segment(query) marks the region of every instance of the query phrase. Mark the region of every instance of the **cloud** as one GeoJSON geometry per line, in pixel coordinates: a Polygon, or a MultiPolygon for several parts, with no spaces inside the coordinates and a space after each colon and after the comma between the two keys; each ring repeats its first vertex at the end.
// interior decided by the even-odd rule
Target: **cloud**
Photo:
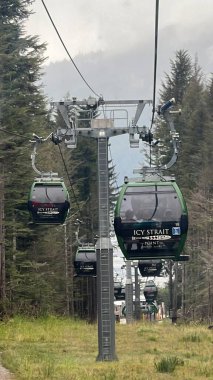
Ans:
{"type": "MultiPolygon", "coordinates": [[[[57,0],[45,0],[46,5],[68,49],[73,57],[75,57],[80,54],[103,51],[109,54],[121,54],[136,48],[143,51],[148,44],[153,47],[154,43],[155,7],[155,1],[137,0],[94,0],[88,3],[88,0],[80,0],[73,2],[67,0],[63,0],[63,4],[57,0]]],[[[213,28],[212,24],[213,4],[212,0],[205,0],[205,6],[198,0],[191,0],[177,1],[166,0],[160,1],[159,12],[159,45],[181,42],[183,44],[190,46],[196,45],[198,49],[200,41],[205,42],[212,36],[213,28]],[[163,31],[172,28],[174,32],[162,38],[163,31]]],[[[40,0],[36,0],[33,4],[34,15],[31,16],[26,26],[28,31],[32,34],[36,34],[40,35],[42,40],[48,42],[48,53],[50,61],[62,60],[66,58],[66,54],[55,32],[40,0]]]]}
{"type": "MultiPolygon", "coordinates": [[[[84,77],[96,93],[104,95],[104,99],[153,99],[154,38],[155,1],[135,0],[94,0],[88,4],[87,0],[80,0],[73,2],[69,0],[63,0],[63,7],[58,0],[44,0],[66,45],[76,64],[84,77]]],[[[213,52],[212,38],[213,32],[212,16],[213,12],[213,0],[205,0],[205,6],[198,0],[188,0],[180,1],[160,0],[157,73],[157,91],[156,98],[158,98],[158,91],[166,72],[170,71],[170,59],[174,59],[176,50],[184,49],[188,51],[192,58],[198,55],[198,62],[207,75],[212,72],[213,52]]],[[[45,12],[40,0],[36,0],[33,4],[35,13],[27,24],[27,31],[31,34],[39,34],[42,42],[48,41],[47,55],[49,55],[49,64],[44,67],[44,90],[53,101],[61,100],[67,93],[80,99],[93,95],[91,91],[85,84],[68,58],[45,12]]],[[[122,180],[125,174],[131,176],[133,168],[138,167],[143,160],[139,152],[133,149],[129,149],[127,136],[123,136],[121,144],[117,142],[116,138],[111,139],[113,156],[119,164],[120,177],[122,180]]],[[[149,125],[151,116],[150,108],[144,114],[140,124],[149,125]]]]}

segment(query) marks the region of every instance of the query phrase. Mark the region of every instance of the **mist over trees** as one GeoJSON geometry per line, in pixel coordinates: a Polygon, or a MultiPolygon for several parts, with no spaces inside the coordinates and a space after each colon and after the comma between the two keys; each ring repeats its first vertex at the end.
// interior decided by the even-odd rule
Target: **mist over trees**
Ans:
{"type": "MultiPolygon", "coordinates": [[[[77,247],[76,236],[76,218],[84,219],[79,235],[83,242],[93,242],[98,232],[97,197],[96,162],[96,141],[79,139],[78,148],[69,153],[62,145],[61,150],[67,166],[66,172],[58,147],[50,142],[39,150],[38,165],[44,170],[57,171],[64,178],[71,197],[71,212],[65,226],[50,227],[32,226],[27,209],[28,195],[34,176],[30,161],[31,147],[30,141],[33,132],[45,137],[57,128],[48,110],[48,105],[42,88],[38,83],[42,81],[42,67],[45,57],[45,46],[37,36],[26,36],[24,32],[24,22],[30,14],[29,8],[31,1],[16,0],[0,1],[0,135],[0,243],[0,310],[1,316],[22,313],[28,315],[43,315],[49,313],[75,315],[91,320],[95,319],[96,292],[94,279],[78,279],[74,278],[73,261],[77,247]]],[[[213,279],[212,232],[213,179],[212,172],[213,100],[213,76],[207,83],[197,60],[192,60],[187,51],[179,50],[171,61],[170,70],[163,79],[160,92],[160,97],[162,102],[175,96],[177,107],[182,108],[182,115],[174,120],[181,139],[181,147],[178,162],[172,170],[186,199],[189,212],[189,233],[185,251],[190,257],[190,262],[178,265],[179,277],[178,293],[182,315],[187,318],[213,318],[213,279]]],[[[155,131],[156,137],[168,142],[165,137],[168,133],[163,124],[158,123],[155,131]]],[[[164,152],[168,156],[170,151],[167,145],[164,152]]]]}

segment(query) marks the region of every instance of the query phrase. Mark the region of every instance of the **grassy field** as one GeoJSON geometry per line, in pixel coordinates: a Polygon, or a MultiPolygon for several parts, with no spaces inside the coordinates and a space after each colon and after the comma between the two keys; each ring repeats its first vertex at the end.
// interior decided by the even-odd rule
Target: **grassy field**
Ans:
{"type": "Polygon", "coordinates": [[[107,362],[95,362],[98,351],[97,325],[92,325],[82,322],[50,317],[45,319],[27,320],[15,318],[5,323],[0,322],[0,341],[1,363],[13,373],[16,380],[31,380],[35,379],[42,380],[86,380],[137,380],[180,380],[213,379],[213,330],[208,330],[207,326],[194,326],[172,325],[168,322],[159,323],[141,322],[130,325],[116,324],[116,351],[119,361],[107,362]]]}

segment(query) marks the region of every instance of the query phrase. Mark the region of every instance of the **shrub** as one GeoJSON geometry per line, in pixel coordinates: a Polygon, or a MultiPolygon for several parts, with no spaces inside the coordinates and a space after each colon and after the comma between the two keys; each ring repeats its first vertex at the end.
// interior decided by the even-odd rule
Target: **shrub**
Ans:
{"type": "Polygon", "coordinates": [[[162,358],[159,362],[155,362],[155,367],[157,371],[157,372],[164,373],[170,373],[174,371],[177,365],[184,365],[184,364],[183,360],[182,360],[177,357],[165,357],[167,358],[162,358]]]}

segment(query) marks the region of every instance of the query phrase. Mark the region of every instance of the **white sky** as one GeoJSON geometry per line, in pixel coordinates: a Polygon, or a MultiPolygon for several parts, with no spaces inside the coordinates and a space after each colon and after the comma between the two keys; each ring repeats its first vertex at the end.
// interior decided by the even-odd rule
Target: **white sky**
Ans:
{"type": "MultiPolygon", "coordinates": [[[[125,51],[129,51],[133,48],[141,49],[149,43],[154,47],[155,0],[95,0],[91,1],[83,0],[45,0],[46,5],[71,55],[74,57],[79,54],[86,54],[90,52],[104,51],[110,54],[119,54],[125,51]]],[[[202,47],[200,44],[202,40],[207,49],[206,54],[212,64],[213,56],[213,44],[212,39],[213,25],[212,21],[213,15],[213,0],[160,0],[159,13],[159,51],[168,43],[174,47],[174,51],[177,50],[177,44],[181,43],[182,48],[191,49],[198,53],[202,47]]],[[[30,33],[40,35],[42,40],[48,42],[48,53],[50,61],[57,61],[66,58],[66,54],[49,20],[41,0],[35,0],[32,6],[34,13],[27,24],[27,28],[30,33]]]]}

